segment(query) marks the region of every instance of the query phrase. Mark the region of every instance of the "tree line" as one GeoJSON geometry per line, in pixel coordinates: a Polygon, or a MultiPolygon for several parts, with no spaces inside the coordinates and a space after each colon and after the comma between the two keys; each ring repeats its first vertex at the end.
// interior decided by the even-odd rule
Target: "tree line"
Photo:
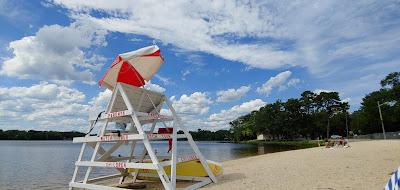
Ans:
{"type": "Polygon", "coordinates": [[[230,131],[228,130],[221,130],[215,131],[203,130],[199,129],[196,131],[191,131],[189,132],[192,136],[193,139],[197,141],[230,141],[231,139],[230,131]]]}
{"type": "Polygon", "coordinates": [[[350,124],[353,131],[358,134],[382,133],[381,123],[379,111],[378,106],[378,101],[381,107],[382,117],[383,121],[386,132],[400,131],[400,72],[394,72],[389,74],[380,82],[381,88],[366,95],[362,100],[361,106],[359,110],[353,112],[351,116],[352,120],[350,124]]]}
{"type": "Polygon", "coordinates": [[[396,131],[400,130],[400,72],[393,72],[386,76],[381,82],[381,89],[367,94],[362,100],[361,107],[356,111],[349,113],[349,103],[341,100],[338,92],[324,92],[316,93],[309,91],[305,91],[301,93],[300,98],[291,98],[286,101],[277,100],[276,102],[268,104],[258,110],[238,118],[230,122],[230,135],[233,140],[240,141],[251,140],[256,138],[257,134],[264,134],[270,139],[286,139],[290,140],[298,138],[312,139],[329,137],[334,134],[344,136],[358,134],[365,134],[382,132],[378,108],[378,101],[380,102],[386,131],[396,131]]]}
{"type": "Polygon", "coordinates": [[[48,131],[39,131],[31,130],[27,131],[17,130],[8,130],[4,131],[0,129],[0,140],[70,140],[74,137],[84,136],[86,134],[79,132],[74,132],[76,131],[68,132],[48,131]]]}
{"type": "MultiPolygon", "coordinates": [[[[39,131],[31,130],[27,131],[19,130],[8,130],[4,131],[0,129],[0,140],[71,140],[75,137],[81,137],[86,135],[84,133],[72,131],[73,132],[44,131],[39,131]]],[[[230,141],[230,132],[227,130],[221,130],[215,131],[203,130],[199,129],[196,131],[189,131],[195,141],[230,141]]],[[[178,133],[183,134],[183,131],[178,131],[178,133]]]]}

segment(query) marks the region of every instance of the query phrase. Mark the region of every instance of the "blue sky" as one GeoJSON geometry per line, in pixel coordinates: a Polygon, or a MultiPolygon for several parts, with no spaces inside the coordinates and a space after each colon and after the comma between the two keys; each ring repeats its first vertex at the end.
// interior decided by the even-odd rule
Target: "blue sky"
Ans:
{"type": "Polygon", "coordinates": [[[164,92],[171,100],[191,129],[199,128],[213,130],[228,128],[229,121],[278,99],[285,100],[292,97],[298,97],[302,91],[338,91],[343,99],[350,102],[351,110],[357,110],[364,95],[379,88],[379,82],[386,74],[398,70],[400,63],[400,4],[395,1],[323,1],[319,2],[301,1],[206,1],[202,2],[182,1],[165,2],[161,1],[66,1],[62,0],[46,1],[14,1],[0,0],[0,117],[0,129],[27,129],[69,131],[86,129],[88,112],[102,110],[111,94],[95,85],[117,54],[133,50],[156,43],[161,49],[165,61],[158,73],[146,87],[164,92]]]}

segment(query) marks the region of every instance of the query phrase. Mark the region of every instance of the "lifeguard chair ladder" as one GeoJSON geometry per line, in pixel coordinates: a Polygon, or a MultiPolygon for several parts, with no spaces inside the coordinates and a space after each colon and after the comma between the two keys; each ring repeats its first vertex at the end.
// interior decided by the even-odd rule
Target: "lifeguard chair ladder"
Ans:
{"type": "MultiPolygon", "coordinates": [[[[77,188],[103,190],[120,190],[125,188],[98,185],[97,182],[119,177],[119,183],[123,182],[127,174],[129,168],[134,168],[136,172],[132,176],[134,183],[139,175],[156,177],[160,179],[164,188],[170,190],[176,189],[176,180],[188,180],[197,182],[185,189],[196,189],[212,182],[218,182],[206,161],[199,150],[188,130],[183,126],[181,120],[176,113],[171,103],[165,95],[141,88],[134,87],[123,83],[117,83],[107,107],[105,113],[96,120],[105,122],[100,129],[97,136],[92,136],[88,133],[85,137],[78,137],[73,139],[73,143],[83,143],[78,159],[75,164],[75,168],[71,182],[69,184],[70,189],[77,188]],[[177,163],[191,160],[199,159],[209,177],[176,176],[176,169],[177,163]],[[164,139],[172,139],[172,152],[167,161],[160,161],[160,159],[165,157],[156,156],[151,144],[150,140],[161,140],[164,139]],[[178,147],[177,142],[177,138],[186,138],[194,152],[194,155],[178,158],[177,151],[178,147]],[[126,132],[118,134],[112,133],[108,133],[107,127],[110,122],[117,122],[132,123],[132,127],[126,132]],[[107,167],[116,168],[120,173],[88,179],[94,167],[107,167]],[[166,126],[166,121],[172,121],[173,134],[153,134],[157,122],[166,126]],[[131,143],[131,148],[128,156],[118,157],[111,155],[125,143],[131,143]],[[83,155],[87,146],[93,148],[93,153],[90,160],[86,161],[83,160],[83,155]],[[135,146],[138,141],[142,141],[144,146],[143,152],[139,155],[134,155],[135,146]],[[173,116],[160,115],[160,111],[164,103],[168,107],[173,116]],[[80,167],[86,167],[86,172],[82,181],[76,181],[80,167]],[[157,170],[157,175],[152,175],[148,173],[141,174],[139,169],[157,170]],[[114,144],[107,150],[101,144],[105,142],[114,144]],[[145,124],[151,124],[151,128],[148,132],[141,127],[145,124]],[[171,165],[170,175],[167,174],[163,167],[171,165]],[[151,162],[144,162],[146,155],[150,158],[151,162]],[[183,131],[183,134],[176,134],[179,129],[183,131]]],[[[91,126],[97,121],[93,119],[89,122],[91,126]]],[[[89,133],[92,129],[90,126],[89,133]]]]}

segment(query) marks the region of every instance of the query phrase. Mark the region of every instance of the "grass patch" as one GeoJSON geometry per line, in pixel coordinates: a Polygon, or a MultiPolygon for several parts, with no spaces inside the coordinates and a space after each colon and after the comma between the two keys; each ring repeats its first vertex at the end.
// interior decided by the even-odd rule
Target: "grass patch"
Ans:
{"type": "MultiPolygon", "coordinates": [[[[252,140],[248,141],[242,141],[238,143],[245,144],[249,144],[260,145],[271,146],[284,147],[288,147],[297,149],[308,148],[318,147],[318,141],[316,140],[306,140],[288,141],[269,141],[255,140],[252,140]]],[[[324,142],[320,140],[320,142],[319,140],[320,146],[324,146],[324,142]]]]}

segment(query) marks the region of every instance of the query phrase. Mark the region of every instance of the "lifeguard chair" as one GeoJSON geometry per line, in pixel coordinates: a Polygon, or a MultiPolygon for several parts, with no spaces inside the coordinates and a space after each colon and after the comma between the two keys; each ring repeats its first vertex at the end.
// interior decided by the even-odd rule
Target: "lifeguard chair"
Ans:
{"type": "Polygon", "coordinates": [[[91,118],[90,123],[89,132],[86,136],[74,138],[72,143],[83,143],[78,158],[76,162],[72,180],[69,184],[70,189],[76,188],[106,190],[116,190],[125,189],[117,185],[130,182],[134,184],[144,180],[156,180],[161,181],[162,186],[166,189],[172,190],[177,188],[177,180],[184,181],[194,182],[183,188],[188,189],[196,189],[213,182],[217,182],[216,176],[222,172],[222,168],[220,164],[205,159],[198,148],[187,129],[183,126],[183,122],[176,113],[171,103],[165,95],[152,91],[118,82],[115,87],[105,112],[96,118],[91,118]],[[171,150],[167,156],[157,156],[150,142],[154,140],[170,140],[172,145],[171,150]],[[178,157],[177,150],[179,147],[176,139],[186,139],[195,154],[178,157]],[[93,168],[115,168],[117,173],[112,175],[107,175],[94,178],[89,178],[93,168]],[[111,122],[130,123],[131,127],[118,132],[107,130],[111,122]],[[130,145],[130,151],[125,151],[126,155],[113,155],[117,150],[122,151],[121,147],[124,143],[130,145]],[[164,127],[172,130],[170,134],[167,130],[163,130],[161,134],[155,133],[158,122],[164,127]],[[135,153],[135,146],[139,141],[143,142],[144,148],[142,152],[138,154],[135,153]],[[93,151],[89,160],[85,160],[83,155],[88,146],[93,151]],[[173,115],[169,116],[160,114],[160,111],[164,104],[173,115]],[[118,182],[113,186],[107,186],[99,182],[112,179],[118,182]],[[78,180],[78,172],[84,172],[83,180],[78,180]],[[145,131],[143,127],[146,123],[151,125],[150,130],[145,131]],[[89,133],[98,128],[97,135],[93,136],[89,133]],[[103,122],[102,126],[98,127],[94,127],[97,122],[103,122]],[[110,148],[104,146],[105,143],[112,144],[110,148]],[[177,134],[178,130],[183,131],[183,134],[177,134]],[[172,126],[167,126],[166,122],[172,123],[172,126]],[[84,170],[80,169],[85,166],[84,170]]]}

